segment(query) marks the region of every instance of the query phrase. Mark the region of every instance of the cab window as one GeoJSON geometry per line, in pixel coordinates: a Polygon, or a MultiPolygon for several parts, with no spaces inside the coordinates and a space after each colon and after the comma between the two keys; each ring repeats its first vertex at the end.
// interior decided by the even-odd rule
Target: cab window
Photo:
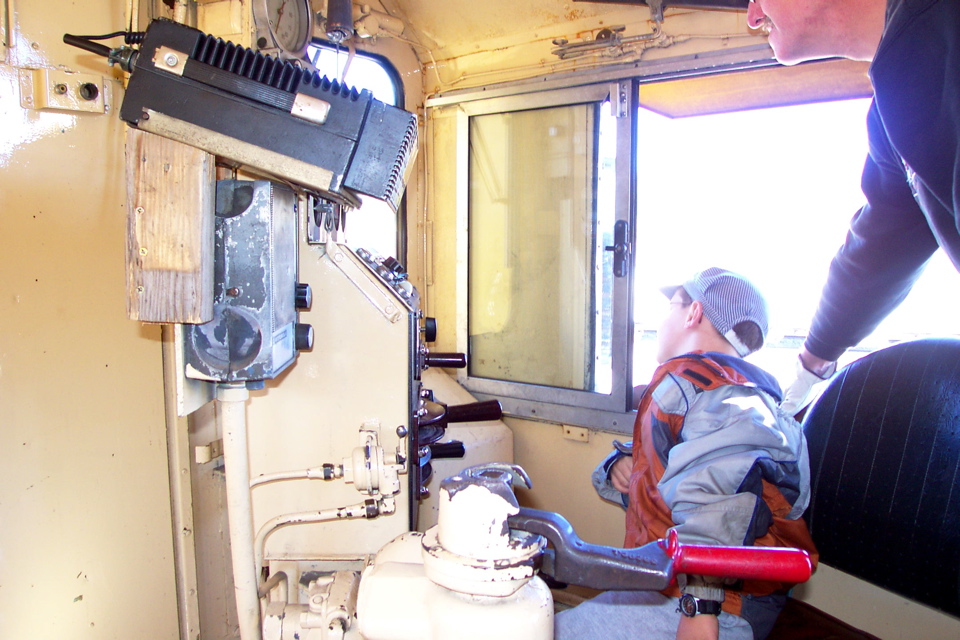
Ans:
{"type": "MultiPolygon", "coordinates": [[[[308,48],[307,57],[321,75],[337,80],[359,90],[369,89],[375,98],[387,104],[403,108],[403,90],[397,71],[386,58],[363,53],[352,52],[327,42],[317,40],[308,48]]],[[[362,197],[362,206],[343,213],[343,241],[352,248],[363,248],[382,256],[400,257],[404,255],[404,239],[402,235],[404,211],[404,204],[396,215],[387,204],[372,198],[362,197]]]]}
{"type": "MultiPolygon", "coordinates": [[[[467,187],[465,224],[468,252],[465,344],[470,364],[460,381],[478,397],[499,398],[507,414],[629,432],[636,394],[654,370],[656,332],[667,304],[658,288],[681,283],[698,270],[719,265],[752,278],[769,298],[773,319],[766,347],[749,358],[788,385],[833,254],[843,241],[849,221],[863,203],[859,177],[867,153],[865,118],[872,94],[864,65],[843,60],[792,67],[767,66],[739,70],[633,76],[612,82],[468,101],[459,105],[464,123],[459,129],[467,153],[457,166],[467,187]]],[[[942,255],[937,255],[905,303],[877,331],[845,356],[842,364],[890,343],[926,335],[957,334],[934,313],[939,291],[956,289],[959,277],[942,255]]]]}

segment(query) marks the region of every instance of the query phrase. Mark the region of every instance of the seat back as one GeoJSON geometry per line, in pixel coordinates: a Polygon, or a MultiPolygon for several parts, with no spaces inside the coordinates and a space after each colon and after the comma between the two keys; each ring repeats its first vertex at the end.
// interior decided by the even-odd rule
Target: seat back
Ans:
{"type": "Polygon", "coordinates": [[[873,353],[845,368],[833,379],[802,421],[810,448],[812,500],[805,516],[823,563],[911,599],[954,615],[960,615],[960,339],[926,339],[899,344],[873,353]]]}

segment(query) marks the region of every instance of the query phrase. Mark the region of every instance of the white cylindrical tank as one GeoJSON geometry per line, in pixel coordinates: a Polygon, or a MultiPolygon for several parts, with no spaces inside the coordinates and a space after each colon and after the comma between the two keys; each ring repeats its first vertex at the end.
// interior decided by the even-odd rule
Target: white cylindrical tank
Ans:
{"type": "Polygon", "coordinates": [[[553,636],[553,601],[548,586],[538,577],[533,577],[511,595],[503,597],[462,594],[438,585],[427,578],[422,561],[422,533],[413,532],[401,536],[383,548],[372,565],[366,569],[361,580],[357,607],[359,631],[365,640],[489,640],[492,636],[502,640],[551,640],[553,636]]]}
{"type": "Polygon", "coordinates": [[[503,640],[550,640],[553,636],[553,600],[548,587],[535,573],[536,562],[546,542],[539,536],[509,530],[507,518],[520,511],[510,485],[515,477],[530,483],[523,470],[516,466],[496,463],[469,468],[441,482],[439,524],[425,533],[413,532],[404,534],[381,549],[373,563],[364,570],[356,607],[360,634],[367,640],[484,640],[493,637],[503,640]]]}

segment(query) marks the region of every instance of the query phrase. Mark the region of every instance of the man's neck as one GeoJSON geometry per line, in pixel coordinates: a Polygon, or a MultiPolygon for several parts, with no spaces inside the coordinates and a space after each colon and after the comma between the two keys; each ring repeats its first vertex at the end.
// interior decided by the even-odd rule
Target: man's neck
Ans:
{"type": "Polygon", "coordinates": [[[847,40],[849,49],[842,57],[863,61],[872,61],[876,53],[885,28],[887,0],[849,0],[848,7],[844,12],[844,24],[850,36],[847,40]]]}

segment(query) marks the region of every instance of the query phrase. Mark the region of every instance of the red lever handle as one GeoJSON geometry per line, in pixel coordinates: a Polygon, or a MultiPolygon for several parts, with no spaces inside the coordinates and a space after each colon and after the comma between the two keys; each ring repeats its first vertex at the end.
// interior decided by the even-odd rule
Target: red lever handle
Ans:
{"type": "Polygon", "coordinates": [[[767,580],[794,583],[806,582],[812,574],[812,564],[809,554],[803,550],[791,548],[759,547],[720,547],[701,545],[684,545],[679,542],[676,532],[671,530],[667,539],[661,541],[661,545],[673,561],[673,572],[680,573],[744,579],[767,580]]]}

